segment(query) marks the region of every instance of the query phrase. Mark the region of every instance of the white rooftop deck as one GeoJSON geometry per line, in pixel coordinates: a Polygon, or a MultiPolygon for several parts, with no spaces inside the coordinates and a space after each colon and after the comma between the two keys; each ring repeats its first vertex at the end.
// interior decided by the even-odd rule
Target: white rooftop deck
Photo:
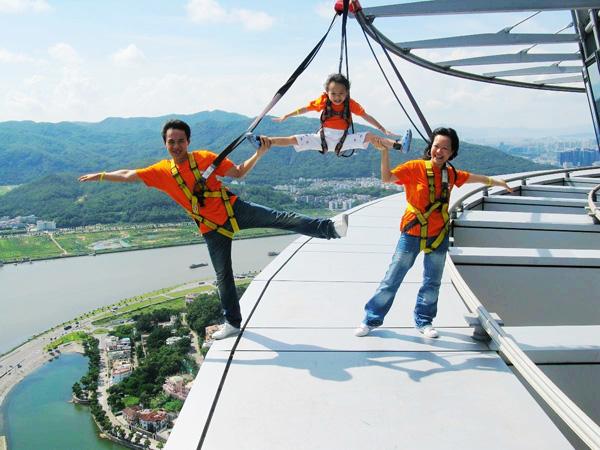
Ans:
{"type": "MultiPolygon", "coordinates": [[[[413,328],[412,312],[422,277],[422,258],[418,259],[402,285],[384,325],[362,339],[352,334],[363,318],[363,307],[384,275],[398,239],[400,218],[406,204],[402,193],[351,210],[349,236],[336,242],[301,237],[286,249],[253,281],[241,301],[246,327],[239,340],[232,338],[213,343],[167,445],[168,450],[228,448],[253,449],[346,449],[350,448],[403,449],[443,448],[448,449],[485,448],[490,449],[573,448],[499,356],[486,344],[474,341],[464,319],[467,310],[447,275],[442,280],[438,316],[434,322],[441,335],[437,340],[426,339],[413,328]]],[[[529,345],[537,346],[541,343],[530,335],[520,335],[529,345]]],[[[464,187],[453,194],[455,199],[464,193],[464,187]]]]}

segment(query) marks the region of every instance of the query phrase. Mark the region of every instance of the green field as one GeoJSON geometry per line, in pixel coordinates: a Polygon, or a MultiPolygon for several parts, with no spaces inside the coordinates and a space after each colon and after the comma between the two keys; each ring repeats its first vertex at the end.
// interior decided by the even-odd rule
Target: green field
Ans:
{"type": "Polygon", "coordinates": [[[24,258],[29,258],[30,260],[54,257],[59,257],[62,253],[58,247],[53,243],[49,236],[43,235],[41,236],[23,236],[0,239],[0,260],[5,262],[20,261],[24,258]]]}
{"type": "MultiPolygon", "coordinates": [[[[76,232],[53,233],[54,238],[69,256],[81,256],[96,253],[104,253],[120,251],[205,243],[194,224],[186,224],[177,226],[163,227],[129,227],[119,230],[111,230],[76,232]],[[106,249],[94,249],[100,242],[105,244],[106,249]]],[[[24,257],[31,260],[60,257],[62,252],[46,234],[33,236],[19,236],[8,238],[0,238],[0,259],[6,263],[21,261],[24,257]]],[[[236,239],[241,239],[288,234],[288,232],[268,229],[253,229],[236,232],[236,239]]]]}

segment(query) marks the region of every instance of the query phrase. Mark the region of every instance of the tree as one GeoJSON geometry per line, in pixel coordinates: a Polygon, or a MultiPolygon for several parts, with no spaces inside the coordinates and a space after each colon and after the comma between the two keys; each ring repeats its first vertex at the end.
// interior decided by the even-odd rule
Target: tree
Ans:
{"type": "Polygon", "coordinates": [[[83,391],[81,386],[79,382],[75,382],[72,388],[73,393],[75,396],[76,397],[81,399],[83,394],[83,391]]]}
{"type": "Polygon", "coordinates": [[[147,437],[143,444],[145,449],[148,449],[150,447],[151,443],[149,439],[147,437]]]}

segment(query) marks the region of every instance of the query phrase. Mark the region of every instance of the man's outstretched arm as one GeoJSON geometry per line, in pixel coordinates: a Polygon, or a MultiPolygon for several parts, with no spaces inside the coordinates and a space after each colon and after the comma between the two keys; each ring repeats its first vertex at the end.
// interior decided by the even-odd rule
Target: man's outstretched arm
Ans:
{"type": "Polygon", "coordinates": [[[265,136],[260,136],[261,144],[260,148],[248,159],[241,164],[233,166],[223,175],[227,177],[238,178],[243,178],[247,173],[251,171],[262,155],[271,147],[272,143],[270,139],[265,136]]]}
{"type": "Polygon", "coordinates": [[[141,182],[142,180],[137,174],[136,170],[126,169],[123,169],[110,172],[103,172],[86,174],[79,177],[78,181],[82,182],[91,181],[98,181],[121,182],[141,182]]]}

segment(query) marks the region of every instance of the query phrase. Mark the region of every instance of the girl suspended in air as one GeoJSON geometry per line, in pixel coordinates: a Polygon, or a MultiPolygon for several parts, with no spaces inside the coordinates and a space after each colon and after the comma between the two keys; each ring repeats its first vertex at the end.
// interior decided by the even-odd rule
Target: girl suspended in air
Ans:
{"type": "MultiPolygon", "coordinates": [[[[378,137],[383,145],[407,153],[410,149],[412,138],[411,129],[407,130],[402,139],[396,140],[378,136],[370,132],[348,133],[352,123],[352,114],[359,116],[383,133],[390,136],[397,136],[386,129],[374,118],[365,112],[361,105],[351,99],[349,94],[350,82],[344,75],[337,73],[329,75],[324,85],[325,91],[320,97],[307,105],[281,117],[271,119],[278,122],[282,122],[290,117],[304,114],[310,111],[321,112],[321,127],[318,133],[310,134],[305,134],[283,137],[270,137],[271,145],[282,147],[293,145],[296,151],[313,150],[318,150],[323,154],[333,149],[337,156],[349,149],[365,149],[378,137]]],[[[260,146],[260,137],[249,133],[245,136],[256,149],[260,146]]]]}

